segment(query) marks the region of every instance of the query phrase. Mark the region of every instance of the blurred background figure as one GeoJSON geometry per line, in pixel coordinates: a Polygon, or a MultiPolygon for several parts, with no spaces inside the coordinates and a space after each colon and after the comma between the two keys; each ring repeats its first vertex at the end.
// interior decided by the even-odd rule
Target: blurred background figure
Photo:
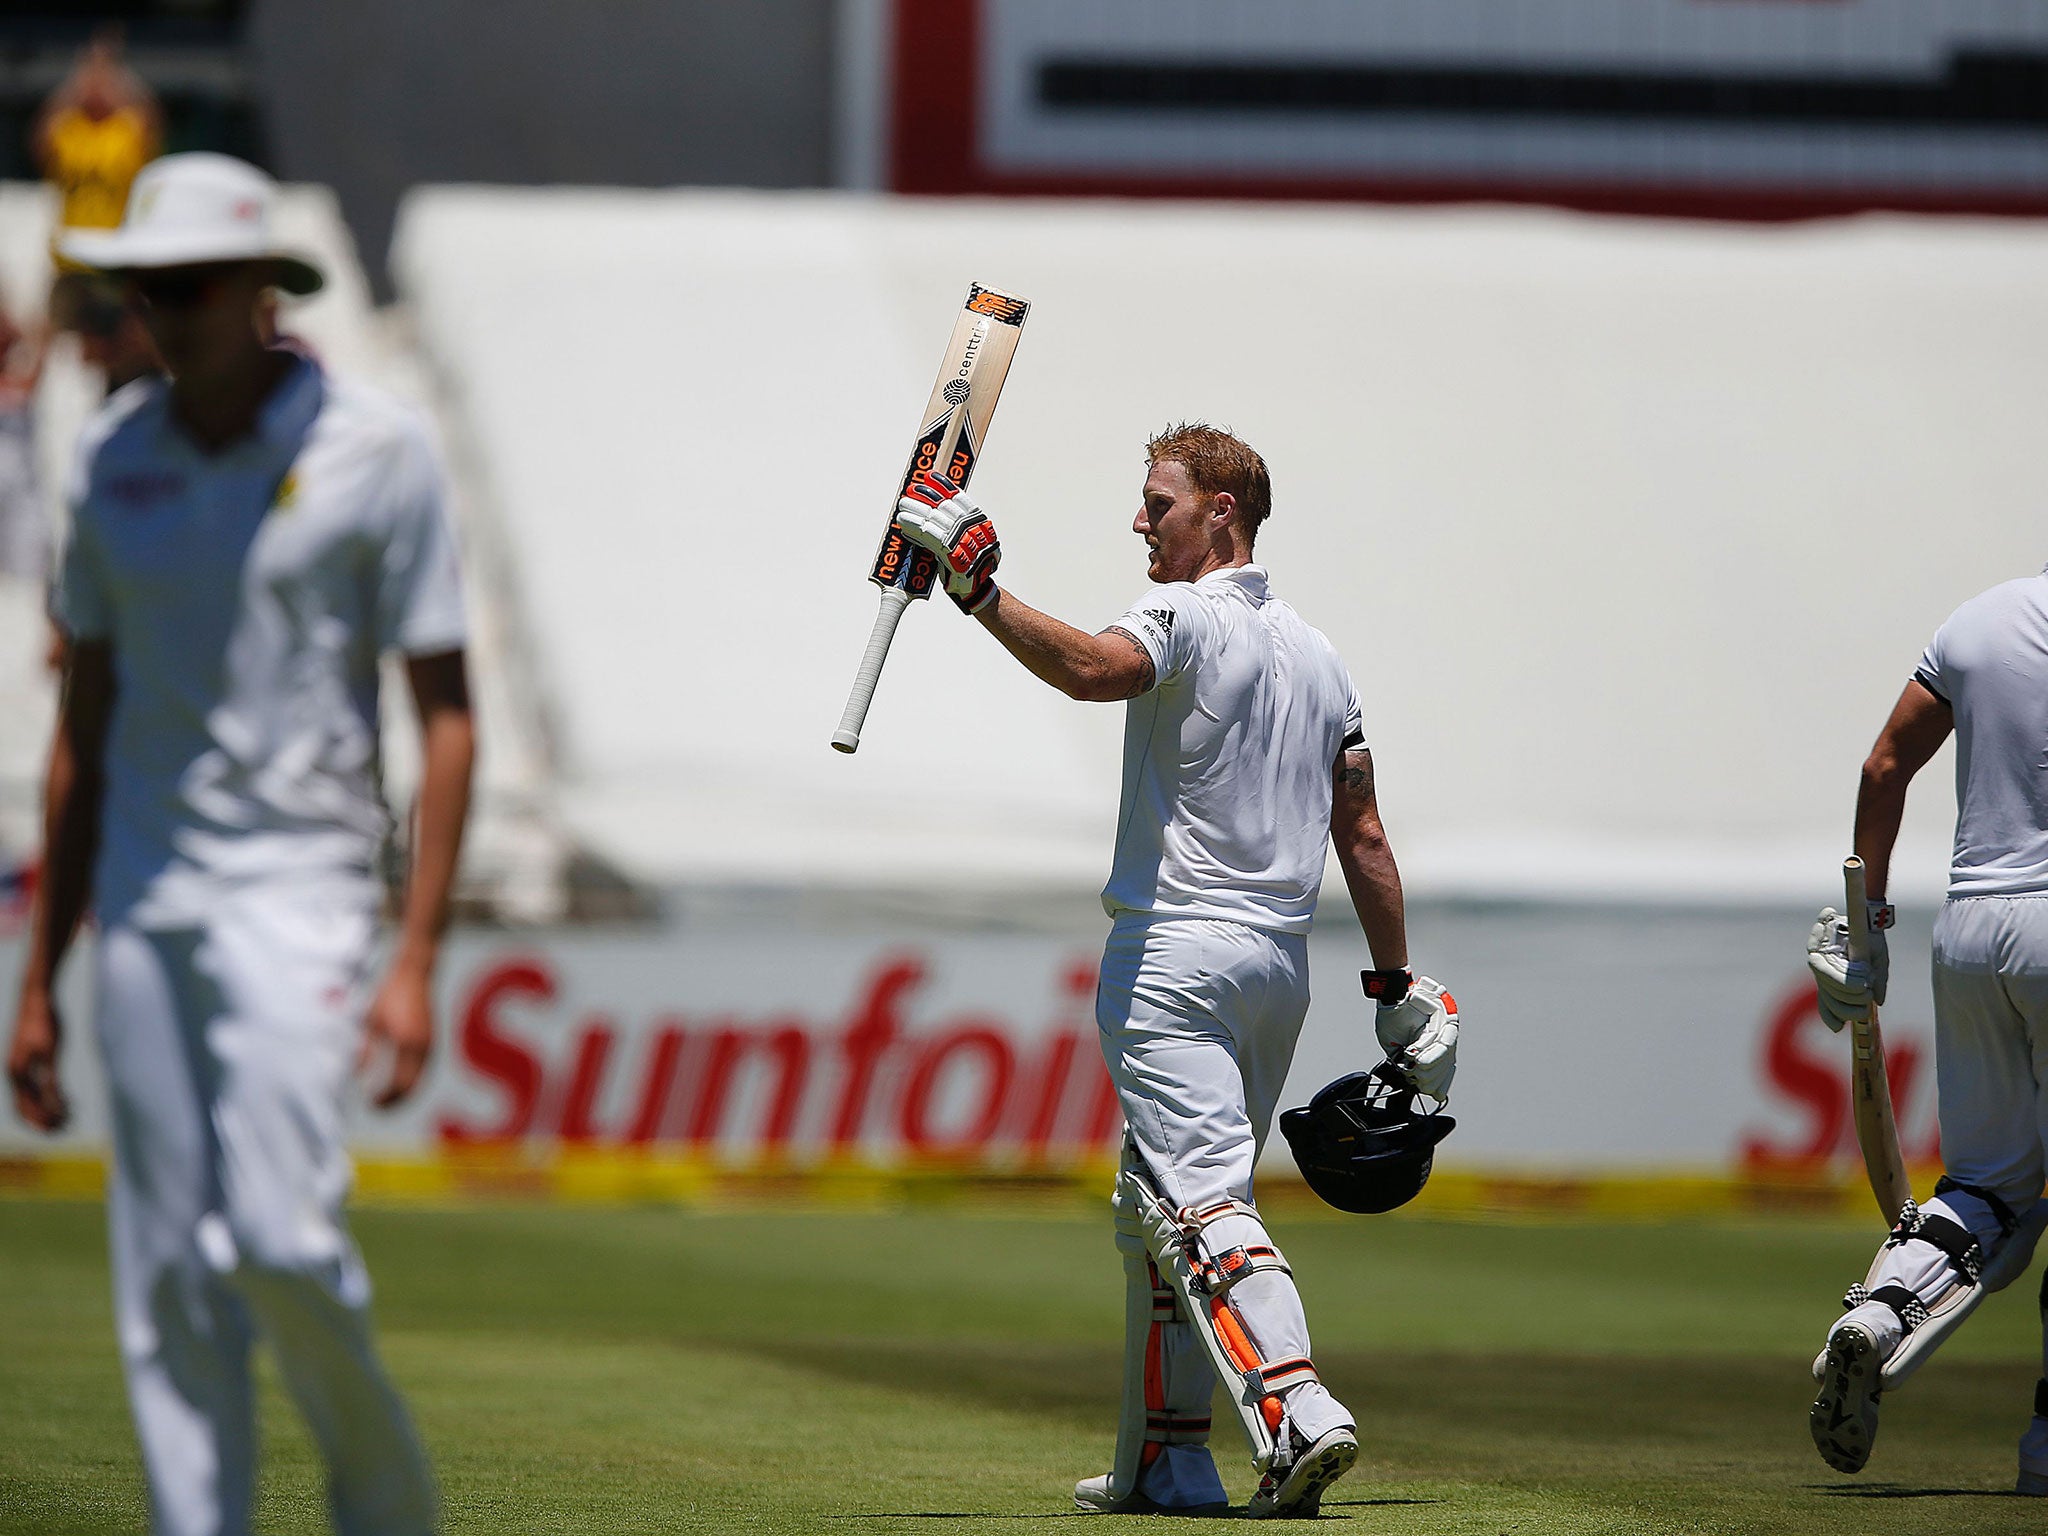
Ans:
{"type": "Polygon", "coordinates": [[[45,103],[35,128],[35,148],[45,176],[60,193],[59,224],[63,230],[106,229],[119,225],[135,175],[162,149],[162,113],[155,94],[124,61],[122,30],[109,26],[96,33],[73,68],[45,103]]]}
{"type": "MultiPolygon", "coordinates": [[[[33,148],[41,173],[58,194],[57,232],[111,229],[120,223],[134,178],[162,147],[162,113],[155,94],[125,61],[123,35],[119,26],[106,26],[97,32],[42,107],[33,130],[33,148]]],[[[54,255],[57,268],[49,305],[52,321],[62,329],[73,329],[93,311],[118,302],[118,288],[54,255]]]]}

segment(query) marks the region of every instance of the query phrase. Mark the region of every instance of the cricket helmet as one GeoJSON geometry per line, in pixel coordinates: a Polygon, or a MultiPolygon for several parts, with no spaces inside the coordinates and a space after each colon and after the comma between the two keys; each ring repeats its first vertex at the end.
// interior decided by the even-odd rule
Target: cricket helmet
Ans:
{"type": "Polygon", "coordinates": [[[1440,1109],[1420,1111],[1416,1092],[1390,1064],[1384,1062],[1370,1071],[1347,1074],[1318,1091],[1307,1105],[1283,1112],[1279,1123],[1305,1181],[1320,1198],[1337,1209],[1354,1213],[1381,1213],[1400,1207],[1421,1192],[1431,1172],[1435,1146],[1454,1129],[1456,1121],[1440,1109]]]}

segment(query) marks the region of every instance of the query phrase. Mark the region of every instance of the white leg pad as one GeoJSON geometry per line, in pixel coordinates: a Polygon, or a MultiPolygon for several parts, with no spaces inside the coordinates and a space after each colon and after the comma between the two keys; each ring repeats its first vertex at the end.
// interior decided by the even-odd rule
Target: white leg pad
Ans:
{"type": "Polygon", "coordinates": [[[1163,1200],[1135,1155],[1127,1148],[1120,1181],[1118,1210],[1135,1213],[1150,1257],[1201,1340],[1217,1374],[1228,1387],[1251,1446],[1255,1466],[1262,1475],[1273,1462],[1277,1432],[1284,1423],[1278,1394],[1302,1383],[1319,1379],[1306,1355],[1272,1361],[1258,1359],[1249,1334],[1227,1300],[1230,1289],[1252,1274],[1272,1270],[1288,1272],[1284,1261],[1268,1239],[1253,1207],[1230,1200],[1197,1212],[1176,1212],[1163,1200]],[[1211,1227],[1228,1231],[1238,1240],[1227,1245],[1209,1240],[1211,1227]]]}
{"type": "Polygon", "coordinates": [[[1117,1244],[1125,1270],[1126,1306],[1124,1369],[1116,1452],[1109,1478],[1108,1497],[1117,1504],[1141,1494],[1167,1508],[1223,1502],[1227,1499],[1207,1454],[1213,1379],[1206,1357],[1191,1350],[1186,1315],[1170,1282],[1162,1277],[1149,1252],[1143,1221],[1121,1179],[1113,1200],[1117,1244]]]}
{"type": "MultiPolygon", "coordinates": [[[[1865,1278],[1844,1297],[1845,1321],[1853,1319],[1870,1333],[1883,1353],[1879,1391],[1904,1384],[1991,1292],[2000,1289],[2025,1272],[2048,1219],[2048,1200],[2036,1200],[2018,1219],[1976,1190],[1945,1181],[1924,1209],[1909,1203],[1898,1224],[1876,1255],[1865,1278]]],[[[1824,1375],[1826,1350],[1813,1362],[1816,1381],[1824,1375]]]]}
{"type": "MultiPolygon", "coordinates": [[[[1149,1284],[1144,1279],[1150,1266],[1146,1258],[1124,1255],[1126,1278],[1125,1354],[1116,1449],[1110,1476],[1110,1495],[1119,1502],[1135,1493],[1143,1464],[1149,1408],[1147,1397],[1147,1356],[1153,1311],[1149,1284]]],[[[1122,1248],[1123,1231],[1120,1220],[1118,1238],[1122,1248]]]]}
{"type": "Polygon", "coordinates": [[[2039,1200],[1995,1247],[1974,1284],[1954,1287],[1928,1308],[1927,1321],[1910,1330],[1883,1366],[1880,1379],[1885,1390],[1903,1384],[1991,1293],[2004,1288],[2026,1272],[2043,1231],[2048,1225],[2048,1200],[2039,1200]]]}

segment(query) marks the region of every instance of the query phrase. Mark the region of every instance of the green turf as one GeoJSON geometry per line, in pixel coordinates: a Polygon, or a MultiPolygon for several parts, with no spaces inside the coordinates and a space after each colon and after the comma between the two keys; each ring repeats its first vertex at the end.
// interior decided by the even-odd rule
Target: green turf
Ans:
{"type": "MultiPolygon", "coordinates": [[[[450,1532],[896,1531],[1016,1533],[1062,1518],[1069,1484],[1106,1466],[1117,1377],[1120,1279],[1103,1225],[1090,1215],[875,1215],[508,1208],[362,1213],[356,1226],[379,1284],[378,1317],[389,1360],[417,1409],[443,1481],[450,1532]]],[[[1843,1284],[1861,1274],[1873,1233],[1839,1226],[1566,1226],[1279,1219],[1275,1227],[1304,1285],[1325,1378],[1359,1414],[1365,1458],[1325,1505],[1325,1516],[1386,1533],[2020,1532],[2048,1527],[2048,1509],[2005,1494],[2038,1367],[2032,1285],[1995,1297],[1911,1387],[1889,1399],[1873,1469],[1848,1480],[1821,1465],[1804,1432],[1808,1359],[1843,1284]]],[[[0,1533],[138,1532],[144,1508],[112,1347],[99,1208],[0,1201],[0,1533]]],[[[317,1469],[301,1429],[269,1375],[261,1529],[281,1533],[323,1529],[317,1469]]],[[[1250,1479],[1226,1416],[1217,1439],[1226,1480],[1241,1499],[1250,1479]]],[[[1134,1529],[1114,1516],[1088,1529],[1134,1529]]]]}

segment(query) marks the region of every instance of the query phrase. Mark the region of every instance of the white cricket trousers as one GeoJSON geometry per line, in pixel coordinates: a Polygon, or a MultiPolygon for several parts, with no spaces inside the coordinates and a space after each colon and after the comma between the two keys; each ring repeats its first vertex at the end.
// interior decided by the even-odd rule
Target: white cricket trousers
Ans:
{"type": "Polygon", "coordinates": [[[2043,1192],[2048,1128],[2048,896],[1954,898],[1945,904],[1935,927],[1933,974],[1939,1119],[1945,1171],[1957,1181],[1990,1190],[2021,1213],[2043,1192]]]}
{"type": "MultiPolygon", "coordinates": [[[[1944,1169],[1956,1183],[1987,1191],[2022,1217],[2042,1194],[2048,1142],[2048,896],[1989,896],[1949,899],[1934,928],[1933,969],[1938,1113],[1944,1169]]],[[[1931,1304],[1954,1280],[1953,1267],[1942,1252],[1923,1240],[1882,1249],[1870,1286],[1903,1285],[1931,1304]]],[[[1989,1203],[1963,1190],[1952,1189],[1923,1203],[1924,1211],[1947,1216],[1971,1231],[1989,1257],[2004,1239],[2000,1220],[1989,1203]]],[[[1854,1319],[1873,1334],[1882,1352],[1889,1354],[1904,1336],[1898,1315],[1880,1303],[1865,1303],[1836,1322],[1854,1319]]],[[[2048,1374],[2048,1330],[2044,1330],[2044,1374],[2048,1374]]]]}
{"type": "MultiPolygon", "coordinates": [[[[1278,933],[1227,921],[1125,914],[1116,919],[1105,949],[1096,1001],[1100,1042],[1132,1141],[1162,1196],[1177,1209],[1200,1208],[1231,1199],[1252,1203],[1255,1161],[1266,1140],[1309,1003],[1307,936],[1278,933]]],[[[1311,1353],[1305,1314],[1290,1275],[1267,1270],[1238,1283],[1231,1297],[1264,1360],[1311,1353]]],[[[1161,1375],[1166,1409],[1178,1419],[1207,1419],[1216,1374],[1192,1325],[1179,1320],[1162,1330],[1161,1375]]],[[[1142,1477],[1139,1490],[1163,1505],[1200,1503],[1205,1492],[1219,1493],[1212,1464],[1201,1446],[1170,1446],[1142,1477]]],[[[1284,1394],[1289,1418],[1310,1440],[1354,1419],[1319,1383],[1309,1382],[1284,1394]]],[[[1127,1285],[1150,1287],[1142,1265],[1126,1264],[1127,1285]]],[[[1218,1232],[1219,1240],[1241,1244],[1248,1236],[1218,1232]]]]}
{"type": "Polygon", "coordinates": [[[376,919],[363,901],[264,889],[220,902],[202,927],[166,930],[115,924],[102,931],[96,955],[96,1015],[110,1089],[115,1157],[109,1206],[117,1333],[158,1536],[240,1536],[250,1530],[256,1439],[250,1372],[251,1341],[258,1333],[274,1346],[284,1379],[326,1461],[331,1518],[341,1536],[423,1536],[435,1527],[437,1494],[405,1407],[378,1362],[369,1328],[369,1279],[341,1218],[352,1171],[341,1145],[341,1104],[359,1034],[376,919]]]}

